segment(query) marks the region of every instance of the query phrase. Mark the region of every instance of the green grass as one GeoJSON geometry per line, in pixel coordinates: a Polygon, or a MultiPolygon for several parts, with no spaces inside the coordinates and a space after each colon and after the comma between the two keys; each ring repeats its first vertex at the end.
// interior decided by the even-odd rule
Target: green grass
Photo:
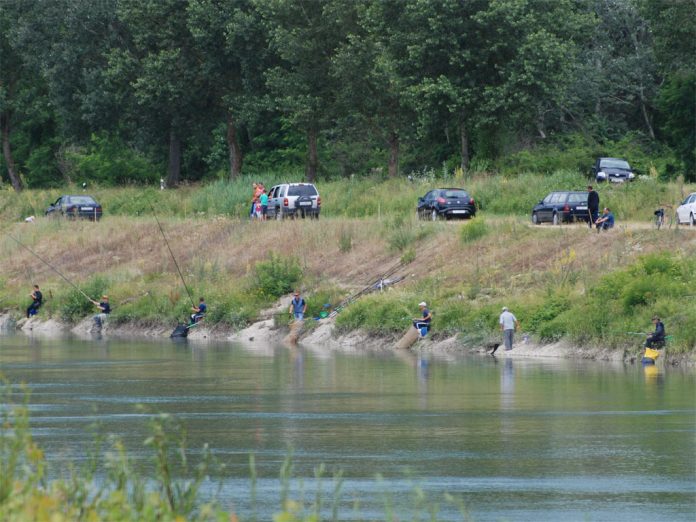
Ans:
{"type": "MultiPolygon", "coordinates": [[[[575,171],[563,170],[545,174],[526,172],[510,175],[479,173],[466,178],[451,176],[434,179],[417,177],[413,182],[403,178],[385,180],[376,178],[345,179],[316,182],[322,197],[322,217],[378,218],[409,217],[414,214],[417,198],[433,188],[440,186],[460,186],[470,191],[482,212],[499,215],[528,216],[533,206],[552,190],[584,190],[589,180],[575,171]]],[[[187,186],[174,190],[161,191],[153,187],[136,186],[113,188],[94,186],[86,190],[103,205],[105,214],[135,216],[156,214],[162,216],[197,217],[205,218],[218,215],[242,217],[247,216],[251,193],[251,183],[257,179],[263,181],[268,188],[277,183],[302,180],[301,172],[269,173],[253,177],[242,177],[233,182],[219,180],[200,186],[187,186]]],[[[664,183],[652,177],[623,185],[604,184],[597,186],[603,204],[613,209],[618,220],[648,221],[654,209],[663,204],[677,205],[691,189],[676,182],[664,183]]],[[[62,189],[38,190],[26,190],[19,194],[6,189],[0,191],[0,218],[10,221],[19,221],[30,215],[42,216],[47,206],[63,193],[82,192],[82,188],[66,187],[62,189]]]]}

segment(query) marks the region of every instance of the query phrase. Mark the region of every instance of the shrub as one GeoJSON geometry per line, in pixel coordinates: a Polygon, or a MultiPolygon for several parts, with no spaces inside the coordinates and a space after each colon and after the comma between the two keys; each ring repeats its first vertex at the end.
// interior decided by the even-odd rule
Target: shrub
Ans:
{"type": "Polygon", "coordinates": [[[486,223],[481,217],[477,219],[471,220],[461,226],[460,231],[460,239],[464,244],[475,241],[487,235],[489,228],[486,223]]]}
{"type": "Polygon", "coordinates": [[[255,273],[258,287],[263,294],[273,297],[279,297],[292,291],[301,279],[302,275],[302,270],[298,259],[294,257],[285,257],[275,253],[270,253],[268,260],[256,263],[255,268],[255,273]]]}
{"type": "Polygon", "coordinates": [[[74,322],[89,314],[91,312],[97,312],[94,304],[87,299],[83,293],[95,300],[99,299],[108,287],[108,281],[104,278],[100,276],[96,276],[86,282],[81,288],[82,292],[76,288],[72,288],[66,295],[60,306],[60,313],[63,319],[70,322],[74,322]]]}

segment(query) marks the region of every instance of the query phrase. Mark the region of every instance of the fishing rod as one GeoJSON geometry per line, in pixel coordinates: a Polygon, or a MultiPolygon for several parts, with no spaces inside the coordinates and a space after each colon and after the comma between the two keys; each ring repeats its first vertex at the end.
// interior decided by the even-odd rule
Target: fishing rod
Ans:
{"type": "Polygon", "coordinates": [[[158,225],[163,238],[171,256],[176,267],[184,287],[189,297],[192,307],[196,307],[191,293],[186,283],[182,273],[176,259],[168,242],[160,222],[158,219],[153,206],[150,204],[153,214],[154,218],[158,225]]]}
{"type": "Polygon", "coordinates": [[[8,236],[11,238],[21,246],[27,250],[45,264],[54,271],[65,281],[74,288],[87,299],[94,304],[98,303],[90,297],[76,285],[72,282],[65,276],[54,266],[40,256],[30,248],[17,239],[12,234],[8,233],[8,236]]]}

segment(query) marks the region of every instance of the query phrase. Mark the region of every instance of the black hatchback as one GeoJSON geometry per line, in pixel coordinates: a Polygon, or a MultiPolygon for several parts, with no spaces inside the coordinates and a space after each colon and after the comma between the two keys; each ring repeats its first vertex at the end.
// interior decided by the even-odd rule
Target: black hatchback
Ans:
{"type": "Polygon", "coordinates": [[[557,191],[549,194],[532,209],[532,221],[535,225],[544,222],[550,222],[556,225],[562,222],[589,221],[590,217],[588,209],[588,193],[580,191],[557,191]]]}
{"type": "Polygon", "coordinates": [[[82,218],[97,221],[102,217],[102,208],[100,204],[95,201],[95,199],[87,195],[63,195],[47,208],[45,215],[50,217],[82,218]]]}
{"type": "Polygon", "coordinates": [[[475,216],[476,212],[476,208],[474,198],[469,195],[464,189],[458,188],[443,188],[429,191],[425,196],[418,198],[417,215],[418,219],[429,219],[434,221],[442,218],[446,219],[455,218],[470,218],[475,216]]]}

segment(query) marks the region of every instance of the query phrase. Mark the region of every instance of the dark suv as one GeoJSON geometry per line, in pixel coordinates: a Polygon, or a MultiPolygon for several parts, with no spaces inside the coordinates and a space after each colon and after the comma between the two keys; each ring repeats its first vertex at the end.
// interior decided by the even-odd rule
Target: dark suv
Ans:
{"type": "Polygon", "coordinates": [[[446,219],[458,217],[463,218],[475,217],[476,211],[475,200],[464,189],[458,188],[445,188],[432,190],[422,197],[418,198],[417,213],[417,217],[421,219],[430,219],[434,221],[442,218],[446,219]]]}
{"type": "Polygon", "coordinates": [[[592,169],[593,174],[597,182],[608,182],[621,183],[627,181],[634,181],[635,175],[627,160],[616,158],[601,157],[597,159],[592,169]]]}
{"type": "Polygon", "coordinates": [[[590,217],[588,209],[588,193],[580,191],[557,191],[549,194],[532,209],[532,221],[535,225],[544,222],[550,222],[556,225],[565,222],[581,221],[588,222],[590,217]]]}

